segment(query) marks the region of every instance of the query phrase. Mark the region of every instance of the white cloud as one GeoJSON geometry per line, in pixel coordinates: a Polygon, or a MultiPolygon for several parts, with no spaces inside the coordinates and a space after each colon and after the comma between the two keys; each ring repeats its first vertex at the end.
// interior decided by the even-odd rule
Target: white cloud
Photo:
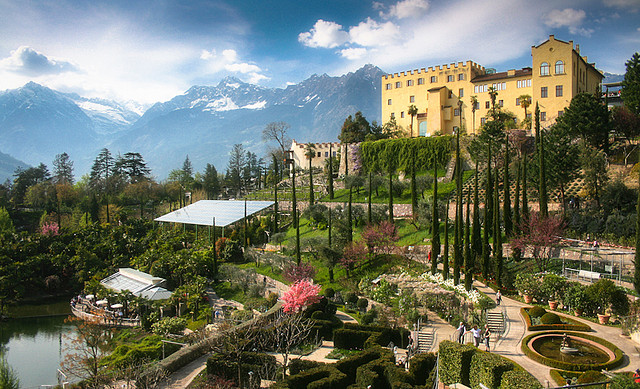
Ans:
{"type": "Polygon", "coordinates": [[[633,11],[637,11],[640,7],[640,0],[603,0],[604,5],[608,7],[610,7],[624,9],[633,11]]]}
{"type": "Polygon", "coordinates": [[[256,65],[247,63],[232,63],[234,64],[229,64],[225,66],[225,69],[232,72],[237,72],[245,74],[248,73],[256,73],[261,71],[261,68],[256,65]]]}
{"type": "Polygon", "coordinates": [[[346,58],[350,60],[356,60],[364,57],[367,53],[367,49],[363,48],[348,48],[340,50],[340,55],[341,53],[342,57],[346,58]]]}
{"type": "Polygon", "coordinates": [[[228,72],[245,74],[248,82],[255,84],[265,80],[271,79],[263,74],[262,75],[263,70],[261,67],[253,63],[245,62],[241,61],[236,50],[232,49],[226,49],[221,51],[221,56],[216,56],[216,49],[209,51],[203,49],[200,57],[203,61],[204,59],[208,65],[207,71],[214,74],[225,70],[228,72]]]}
{"type": "Polygon", "coordinates": [[[349,37],[349,34],[343,30],[341,25],[334,22],[326,21],[319,19],[314,25],[314,27],[308,32],[299,33],[298,41],[309,47],[333,48],[341,45],[348,41],[349,37]]]}
{"type": "Polygon", "coordinates": [[[370,18],[368,18],[364,21],[349,29],[349,34],[351,42],[355,43],[361,46],[370,47],[390,45],[397,41],[400,36],[400,30],[393,22],[386,22],[381,24],[370,18]]]}
{"type": "Polygon", "coordinates": [[[215,49],[210,51],[204,50],[202,50],[200,57],[200,59],[204,60],[208,60],[216,56],[216,52],[215,49]]]}
{"type": "Polygon", "coordinates": [[[429,1],[425,0],[402,0],[391,6],[388,13],[386,16],[383,12],[379,13],[384,17],[395,17],[399,19],[422,16],[429,8],[429,1]]]}
{"type": "Polygon", "coordinates": [[[257,84],[261,82],[262,81],[270,80],[270,78],[262,74],[256,73],[250,73],[249,76],[248,82],[253,84],[257,84]]]}
{"type": "Polygon", "coordinates": [[[545,24],[550,27],[555,28],[564,27],[568,27],[570,34],[577,34],[589,37],[595,30],[581,27],[581,25],[586,18],[586,14],[584,10],[578,10],[570,8],[567,8],[563,10],[559,10],[555,9],[548,13],[546,17],[545,24]]]}
{"type": "Polygon", "coordinates": [[[223,50],[222,54],[225,60],[229,62],[236,62],[238,56],[236,51],[232,49],[225,49],[227,50],[223,50]]]}
{"type": "Polygon", "coordinates": [[[77,72],[78,70],[76,66],[70,62],[51,58],[27,46],[20,46],[19,48],[10,52],[10,56],[4,59],[0,60],[0,67],[8,71],[28,76],[37,76],[49,74],[58,74],[66,72],[77,72]]]}

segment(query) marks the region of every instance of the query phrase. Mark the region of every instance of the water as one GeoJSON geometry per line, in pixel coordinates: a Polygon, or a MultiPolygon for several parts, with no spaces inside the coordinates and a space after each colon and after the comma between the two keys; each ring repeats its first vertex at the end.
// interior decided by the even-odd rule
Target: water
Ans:
{"type": "Polygon", "coordinates": [[[609,355],[600,349],[587,343],[576,340],[574,338],[570,339],[570,347],[579,349],[579,353],[575,354],[566,354],[560,352],[562,340],[562,336],[547,336],[534,340],[532,345],[534,349],[544,356],[550,358],[566,362],[581,364],[589,364],[604,363],[609,361],[609,355]]]}
{"type": "Polygon", "coordinates": [[[60,368],[60,363],[64,358],[63,353],[68,342],[69,336],[74,333],[75,327],[64,322],[66,316],[58,316],[54,317],[47,317],[15,319],[0,323],[0,349],[3,350],[8,363],[18,375],[21,388],[36,388],[42,385],[52,385],[57,384],[57,369],[60,368]]]}

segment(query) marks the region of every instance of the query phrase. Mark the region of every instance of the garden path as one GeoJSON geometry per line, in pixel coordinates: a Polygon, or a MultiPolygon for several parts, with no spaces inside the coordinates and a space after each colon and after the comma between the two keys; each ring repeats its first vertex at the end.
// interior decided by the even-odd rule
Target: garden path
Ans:
{"type": "MultiPolygon", "coordinates": [[[[549,374],[550,368],[529,359],[522,352],[520,346],[521,341],[529,332],[524,321],[520,314],[520,308],[531,306],[503,296],[501,306],[506,310],[508,318],[507,329],[504,335],[493,344],[493,351],[515,361],[532,374],[545,386],[549,382],[551,386],[555,385],[549,374]]],[[[612,371],[630,371],[640,367],[640,354],[636,348],[637,344],[633,341],[621,336],[622,330],[616,327],[601,325],[582,318],[569,315],[556,311],[559,315],[569,317],[589,325],[593,331],[589,333],[604,339],[620,348],[626,355],[623,365],[612,371]]],[[[490,288],[476,281],[474,285],[477,289],[484,293],[495,301],[495,292],[490,288]]]]}

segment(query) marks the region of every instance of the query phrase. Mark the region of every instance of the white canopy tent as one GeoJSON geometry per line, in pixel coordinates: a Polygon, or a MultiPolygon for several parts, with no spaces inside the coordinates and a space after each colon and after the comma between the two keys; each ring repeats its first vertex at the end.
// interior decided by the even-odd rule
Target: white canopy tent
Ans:
{"type": "Polygon", "coordinates": [[[225,227],[268,208],[275,203],[271,201],[254,201],[232,200],[201,200],[194,203],[154,219],[155,221],[208,226],[214,226],[214,219],[216,227],[225,227]]]}

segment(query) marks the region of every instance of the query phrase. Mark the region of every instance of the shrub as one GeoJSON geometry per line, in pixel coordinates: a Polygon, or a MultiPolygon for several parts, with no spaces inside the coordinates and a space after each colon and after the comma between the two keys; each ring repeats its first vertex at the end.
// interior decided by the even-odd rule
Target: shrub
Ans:
{"type": "Polygon", "coordinates": [[[587,292],[587,287],[581,284],[576,282],[572,282],[565,288],[563,300],[564,304],[569,306],[572,310],[580,310],[584,311],[589,309],[589,308],[592,303],[590,298],[587,292]]]}
{"type": "Polygon", "coordinates": [[[543,278],[541,288],[541,292],[547,301],[556,300],[556,301],[563,296],[567,283],[566,278],[555,274],[546,274],[543,278]]]}
{"type": "Polygon", "coordinates": [[[353,292],[348,292],[345,297],[345,301],[350,304],[356,304],[358,300],[358,296],[353,292]]]}
{"type": "Polygon", "coordinates": [[[511,370],[504,373],[501,380],[500,389],[541,389],[543,388],[539,381],[533,376],[529,373],[525,371],[519,370],[511,370]]]}
{"type": "Polygon", "coordinates": [[[336,329],[333,335],[334,347],[338,348],[349,349],[363,349],[366,341],[375,332],[354,330],[351,329],[344,328],[340,329],[336,329]]]}
{"type": "Polygon", "coordinates": [[[479,383],[482,383],[490,388],[497,388],[500,384],[504,373],[513,369],[514,367],[513,363],[495,354],[477,351],[471,360],[469,380],[472,387],[479,387],[479,383]]]}
{"type": "Polygon", "coordinates": [[[533,325],[529,314],[526,308],[521,308],[520,312],[526,324],[529,331],[550,330],[557,330],[580,331],[584,331],[586,332],[591,331],[591,327],[583,323],[568,317],[562,317],[562,324],[545,324],[533,325]]]}
{"type": "Polygon", "coordinates": [[[528,310],[528,314],[533,318],[541,317],[542,316],[547,313],[545,309],[539,306],[534,306],[528,310]]]}
{"type": "Polygon", "coordinates": [[[338,370],[334,366],[328,365],[325,365],[299,372],[298,374],[287,377],[286,382],[288,388],[294,389],[317,388],[331,388],[346,387],[348,382],[346,375],[338,370]]]}
{"type": "Polygon", "coordinates": [[[393,355],[391,351],[380,347],[374,347],[357,354],[344,358],[335,364],[336,368],[345,374],[349,377],[353,377],[355,380],[357,368],[375,359],[385,359],[389,361],[393,361],[393,355]]]}
{"type": "Polygon", "coordinates": [[[325,365],[320,362],[310,360],[306,360],[297,358],[290,360],[288,366],[290,375],[295,375],[300,372],[321,366],[325,365]]]}
{"type": "MultiPolygon", "coordinates": [[[[607,377],[602,374],[601,372],[593,370],[588,370],[579,376],[576,383],[578,384],[582,384],[595,383],[607,381],[607,377]]],[[[606,385],[591,386],[588,388],[597,389],[604,389],[608,385],[604,384],[606,385]]]]}
{"type": "Polygon", "coordinates": [[[334,289],[329,287],[325,289],[324,294],[329,299],[334,297],[335,295],[335,291],[334,289]]]}
{"type": "Polygon", "coordinates": [[[440,380],[446,385],[450,385],[454,383],[461,383],[469,386],[469,373],[472,357],[477,350],[473,345],[462,345],[456,342],[445,340],[440,343],[439,348],[440,361],[439,364],[440,380]]]}
{"type": "Polygon", "coordinates": [[[414,380],[417,385],[425,385],[429,375],[434,368],[436,364],[437,360],[437,355],[433,353],[425,353],[423,354],[418,354],[412,357],[410,361],[409,375],[410,373],[414,380]]]}
{"type": "Polygon", "coordinates": [[[175,334],[179,334],[183,332],[186,327],[187,323],[186,319],[178,317],[164,317],[157,322],[152,325],[152,332],[159,335],[175,334]]]}
{"type": "Polygon", "coordinates": [[[562,320],[560,318],[557,314],[550,312],[548,312],[543,315],[540,318],[541,323],[544,324],[548,325],[553,324],[562,324],[562,320]]]}
{"type": "Polygon", "coordinates": [[[358,298],[357,305],[358,309],[365,311],[368,306],[369,302],[366,298],[360,298],[359,300],[358,298]]]}
{"type": "Polygon", "coordinates": [[[274,356],[262,353],[248,352],[243,352],[240,356],[240,361],[230,359],[229,355],[218,353],[214,354],[207,359],[207,374],[221,377],[237,381],[238,377],[238,362],[240,365],[240,381],[246,384],[250,378],[249,372],[258,372],[265,366],[272,366],[272,369],[275,370],[276,360],[274,356]]]}

